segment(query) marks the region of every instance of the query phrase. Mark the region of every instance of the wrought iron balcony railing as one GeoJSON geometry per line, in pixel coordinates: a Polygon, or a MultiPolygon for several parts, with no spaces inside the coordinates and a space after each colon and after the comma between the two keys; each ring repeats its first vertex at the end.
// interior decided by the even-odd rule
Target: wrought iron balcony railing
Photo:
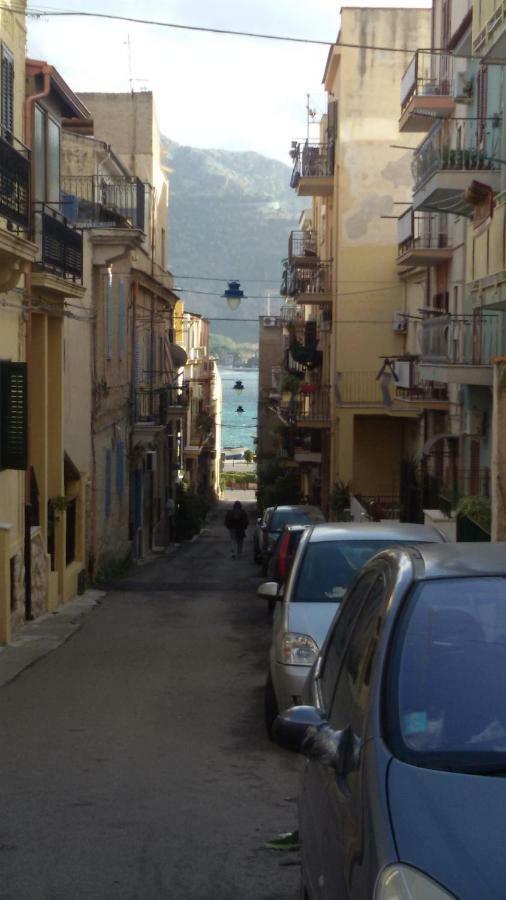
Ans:
{"type": "Polygon", "coordinates": [[[69,175],[62,178],[61,210],[68,220],[83,227],[127,226],[144,230],[145,222],[145,205],[146,185],[138,178],[131,176],[88,175],[69,175]]]}
{"type": "Polygon", "coordinates": [[[30,196],[30,154],[28,149],[7,132],[3,131],[0,137],[0,215],[17,226],[28,229],[30,220],[29,200],[30,196]]]}
{"type": "Polygon", "coordinates": [[[46,204],[36,204],[34,211],[34,224],[35,240],[39,247],[39,255],[38,264],[42,269],[53,272],[60,277],[75,282],[82,282],[83,270],[83,243],[82,232],[76,228],[68,225],[66,219],[58,212],[46,204]]]}
{"type": "Polygon", "coordinates": [[[291,178],[291,187],[296,188],[301,178],[308,177],[315,178],[328,177],[333,175],[334,167],[334,147],[332,143],[318,143],[306,141],[305,143],[293,142],[291,154],[294,161],[294,166],[291,178]]]}
{"type": "Polygon", "coordinates": [[[189,387],[187,383],[181,386],[167,386],[155,388],[148,387],[142,388],[135,392],[134,403],[134,418],[137,423],[159,426],[165,426],[170,419],[184,414],[189,405],[189,387]]]}
{"type": "Polygon", "coordinates": [[[401,110],[404,111],[413,97],[449,96],[452,90],[454,63],[453,56],[448,53],[436,53],[425,50],[418,50],[414,55],[408,66],[401,80],[401,110]]]}
{"type": "Polygon", "coordinates": [[[506,348],[502,330],[499,326],[499,314],[486,313],[488,314],[476,313],[466,317],[440,316],[424,321],[422,325],[421,352],[422,362],[453,365],[490,365],[493,356],[504,354],[506,348]]]}
{"type": "Polygon", "coordinates": [[[318,241],[316,231],[312,230],[302,230],[292,231],[289,237],[288,258],[289,265],[307,269],[315,269],[319,266],[318,241]]]}
{"type": "Polygon", "coordinates": [[[301,427],[310,422],[325,423],[330,422],[330,388],[301,382],[301,386],[297,394],[292,394],[289,400],[285,400],[283,393],[280,402],[280,408],[290,422],[301,427]]]}
{"type": "Polygon", "coordinates": [[[416,213],[410,208],[398,219],[398,255],[402,256],[412,250],[443,250],[449,248],[449,242],[447,218],[444,214],[432,213],[416,213]]]}
{"type": "Polygon", "coordinates": [[[425,140],[416,151],[413,161],[413,174],[415,185],[415,192],[433,175],[439,171],[468,171],[471,176],[476,172],[500,169],[500,163],[492,153],[492,134],[483,132],[482,123],[475,120],[469,122],[463,121],[459,129],[445,129],[442,122],[435,125],[425,140]]]}

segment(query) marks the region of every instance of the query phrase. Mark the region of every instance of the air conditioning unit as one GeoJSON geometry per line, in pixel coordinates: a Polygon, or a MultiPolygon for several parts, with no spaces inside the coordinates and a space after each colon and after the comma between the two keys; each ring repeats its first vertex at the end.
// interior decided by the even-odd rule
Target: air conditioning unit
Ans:
{"type": "Polygon", "coordinates": [[[392,325],[393,331],[397,333],[405,333],[407,330],[407,318],[406,314],[402,311],[397,311],[394,313],[394,317],[392,325]]]}
{"type": "Polygon", "coordinates": [[[470,101],[472,97],[473,87],[472,81],[465,72],[458,72],[453,75],[452,94],[454,99],[459,102],[466,102],[470,101]]]}
{"type": "Polygon", "coordinates": [[[272,327],[276,326],[277,322],[276,317],[263,317],[262,321],[264,326],[267,327],[272,327]]]}
{"type": "Polygon", "coordinates": [[[469,436],[482,436],[484,429],[484,412],[476,408],[472,408],[465,411],[464,433],[469,436]]]}
{"type": "Polygon", "coordinates": [[[150,450],[145,452],[144,459],[144,472],[156,472],[157,455],[157,451],[150,450]]]}

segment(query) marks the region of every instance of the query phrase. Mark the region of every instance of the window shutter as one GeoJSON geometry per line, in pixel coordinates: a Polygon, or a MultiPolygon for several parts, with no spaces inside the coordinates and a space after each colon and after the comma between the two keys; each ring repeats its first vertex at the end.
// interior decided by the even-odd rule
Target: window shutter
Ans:
{"type": "Polygon", "coordinates": [[[122,276],[119,281],[118,314],[118,355],[119,359],[123,359],[125,354],[126,342],[126,285],[122,276]]]}
{"type": "Polygon", "coordinates": [[[11,139],[14,129],[14,61],[12,53],[2,44],[1,81],[1,112],[2,134],[7,140],[11,139]]]}
{"type": "Polygon", "coordinates": [[[110,360],[112,357],[112,326],[113,304],[113,283],[112,276],[107,276],[106,285],[106,302],[105,306],[106,330],[106,358],[110,360]]]}
{"type": "Polygon", "coordinates": [[[105,477],[104,500],[104,509],[105,517],[109,519],[111,512],[111,492],[112,470],[112,453],[111,449],[106,449],[105,454],[105,477]]]}
{"type": "Polygon", "coordinates": [[[27,466],[27,368],[26,363],[6,362],[0,362],[0,468],[9,469],[25,470],[27,466]]]}
{"type": "Polygon", "coordinates": [[[116,445],[116,490],[117,496],[121,498],[123,494],[125,478],[124,475],[124,464],[125,460],[124,445],[124,441],[118,441],[116,445]]]}

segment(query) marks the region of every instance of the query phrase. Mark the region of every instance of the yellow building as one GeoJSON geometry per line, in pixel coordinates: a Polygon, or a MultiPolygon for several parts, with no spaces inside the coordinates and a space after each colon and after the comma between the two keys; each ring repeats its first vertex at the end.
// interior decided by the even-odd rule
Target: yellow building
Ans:
{"type": "MultiPolygon", "coordinates": [[[[296,342],[295,362],[306,366],[305,382],[311,384],[310,393],[300,396],[299,406],[308,428],[329,431],[329,474],[322,469],[324,507],[336,481],[347,483],[366,509],[372,504],[389,515],[399,514],[401,464],[418,424],[418,412],[396,408],[390,401],[385,378],[378,377],[383,359],[397,356],[403,344],[398,312],[403,308],[403,292],[397,276],[395,220],[399,204],[408,201],[411,184],[411,153],[393,155],[392,144],[398,143],[399,83],[410,58],[406,48],[427,45],[430,31],[429,10],[344,8],[341,14],[341,32],[330,51],[323,79],[328,96],[328,111],[321,121],[319,140],[292,145],[294,168],[292,183],[299,196],[312,197],[311,225],[291,234],[288,264],[296,275],[295,301],[319,310],[320,328],[331,321],[331,336],[326,353],[326,336],[314,342],[314,326],[305,322],[305,347],[309,347],[308,332],[313,335],[313,346],[323,351],[323,358],[306,363],[307,356],[296,342]],[[356,49],[352,44],[394,47],[398,52],[356,49]]],[[[328,445],[323,437],[321,448],[325,459],[328,445]]]]}
{"type": "MultiPolygon", "coordinates": [[[[10,639],[12,625],[27,612],[31,613],[31,578],[25,579],[25,560],[29,562],[33,544],[39,544],[41,534],[30,526],[30,490],[27,424],[27,352],[30,339],[29,301],[30,297],[30,269],[38,254],[38,247],[29,239],[31,222],[29,201],[31,184],[30,154],[26,146],[24,121],[25,105],[24,83],[26,30],[22,4],[8,1],[0,12],[0,51],[2,55],[2,84],[4,98],[0,113],[0,163],[1,179],[0,202],[0,404],[1,413],[0,454],[0,644],[10,639]]],[[[36,578],[34,587],[36,595],[40,587],[36,578]]]]}

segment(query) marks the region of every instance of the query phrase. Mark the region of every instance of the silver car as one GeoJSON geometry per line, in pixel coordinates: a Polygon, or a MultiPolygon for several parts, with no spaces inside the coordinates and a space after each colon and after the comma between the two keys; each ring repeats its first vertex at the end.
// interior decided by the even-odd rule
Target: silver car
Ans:
{"type": "Polygon", "coordinates": [[[417,543],[440,543],[446,540],[443,534],[433,527],[394,522],[390,523],[340,523],[316,525],[307,529],[301,540],[284,590],[278,594],[278,584],[271,582],[264,583],[258,590],[259,597],[278,599],[274,615],[269,670],[265,693],[265,722],[270,735],[274,720],[279,711],[301,703],[304,684],[346,590],[362,567],[377,553],[392,546],[417,543]]]}

